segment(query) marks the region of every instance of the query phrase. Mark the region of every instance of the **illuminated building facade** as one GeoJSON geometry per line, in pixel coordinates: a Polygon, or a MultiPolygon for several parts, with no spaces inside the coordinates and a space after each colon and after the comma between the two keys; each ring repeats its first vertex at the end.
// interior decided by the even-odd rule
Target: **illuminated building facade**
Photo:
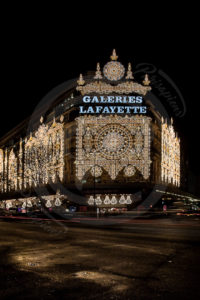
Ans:
{"type": "Polygon", "coordinates": [[[180,186],[180,140],[176,135],[176,134],[172,125],[173,122],[171,120],[171,125],[164,123],[164,119],[162,117],[161,134],[161,179],[162,181],[167,183],[171,183],[175,185],[180,186]]]}
{"type": "Polygon", "coordinates": [[[48,111],[43,114],[38,113],[38,118],[34,122],[33,131],[26,132],[24,124],[1,139],[0,144],[0,189],[2,202],[9,207],[11,200],[20,201],[24,206],[24,199],[19,193],[29,191],[28,205],[37,204],[37,193],[34,191],[40,187],[51,187],[47,194],[42,196],[46,203],[46,207],[62,205],[62,199],[67,198],[72,202],[76,202],[74,195],[76,194],[80,196],[79,206],[88,206],[132,208],[137,192],[142,190],[144,194],[156,185],[167,186],[177,190],[180,186],[180,140],[174,130],[173,123],[163,119],[160,113],[153,108],[147,97],[151,90],[149,76],[145,74],[142,84],[135,82],[130,62],[127,69],[119,62],[115,51],[112,52],[111,60],[101,69],[99,62],[96,71],[93,75],[80,76],[72,88],[58,97],[48,111]],[[63,188],[62,193],[55,193],[57,189],[63,188]]]}

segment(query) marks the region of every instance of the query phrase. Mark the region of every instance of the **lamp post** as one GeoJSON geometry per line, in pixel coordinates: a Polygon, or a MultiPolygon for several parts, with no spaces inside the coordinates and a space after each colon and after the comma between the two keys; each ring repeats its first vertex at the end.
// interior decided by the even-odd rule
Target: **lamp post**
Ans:
{"type": "Polygon", "coordinates": [[[96,195],[96,151],[94,151],[94,204],[96,208],[96,215],[98,219],[99,217],[99,206],[98,208],[95,201],[96,195]]]}
{"type": "Polygon", "coordinates": [[[94,157],[94,164],[93,169],[94,173],[93,175],[94,179],[93,184],[94,182],[94,188],[93,192],[94,198],[94,207],[96,211],[96,215],[98,219],[99,217],[99,209],[96,204],[95,200],[96,196],[96,189],[95,191],[96,187],[96,153],[95,149],[93,153],[94,157]]]}

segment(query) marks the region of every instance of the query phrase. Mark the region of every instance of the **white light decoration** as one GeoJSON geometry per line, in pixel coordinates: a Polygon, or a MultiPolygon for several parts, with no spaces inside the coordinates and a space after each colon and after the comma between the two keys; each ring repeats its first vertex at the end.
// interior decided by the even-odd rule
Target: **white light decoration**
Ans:
{"type": "Polygon", "coordinates": [[[102,168],[96,165],[92,167],[90,171],[93,177],[100,177],[102,174],[102,168]]]}
{"type": "Polygon", "coordinates": [[[107,205],[109,205],[111,203],[110,199],[108,195],[106,195],[103,203],[107,205]]]}
{"type": "Polygon", "coordinates": [[[118,205],[128,205],[132,204],[131,194],[121,194],[123,195],[112,194],[104,195],[106,194],[95,195],[95,202],[94,200],[94,196],[92,195],[89,196],[88,204],[91,206],[94,206],[94,204],[98,206],[100,206],[107,207],[105,206],[112,207],[118,205]]]}
{"type": "Polygon", "coordinates": [[[19,162],[18,177],[19,181],[18,182],[19,190],[22,190],[23,186],[22,187],[23,179],[23,150],[22,139],[20,139],[19,148],[19,162]]]}
{"type": "Polygon", "coordinates": [[[150,174],[150,166],[151,162],[150,157],[150,126],[151,118],[146,116],[128,116],[122,117],[118,115],[104,116],[97,116],[99,117],[88,115],[90,116],[82,116],[77,118],[76,151],[76,175],[79,180],[82,180],[87,171],[91,170],[92,175],[97,172],[98,177],[102,173],[102,169],[106,170],[112,180],[115,180],[119,172],[124,169],[125,176],[130,176],[134,175],[136,169],[140,171],[144,178],[144,179],[148,179],[150,174]]]}
{"type": "Polygon", "coordinates": [[[31,200],[28,200],[27,203],[27,207],[32,207],[32,203],[31,200]]]}
{"type": "Polygon", "coordinates": [[[123,65],[119,62],[115,61],[110,61],[105,65],[103,69],[103,73],[106,78],[111,81],[117,81],[121,79],[124,75],[125,73],[125,69],[123,65]]]}
{"type": "Polygon", "coordinates": [[[8,166],[8,152],[6,147],[4,154],[4,191],[7,191],[8,185],[7,175],[8,173],[7,174],[8,166]]]}
{"type": "Polygon", "coordinates": [[[5,201],[0,201],[0,208],[4,209],[5,207],[5,201]]]}
{"type": "Polygon", "coordinates": [[[88,202],[89,205],[94,205],[94,197],[92,196],[90,196],[88,202]]]}
{"type": "Polygon", "coordinates": [[[100,94],[114,94],[112,93],[120,94],[124,94],[137,93],[141,95],[146,95],[147,92],[151,90],[151,88],[149,85],[150,82],[147,77],[143,82],[143,85],[133,81],[133,77],[130,63],[128,66],[126,81],[113,85],[109,83],[105,82],[105,79],[114,82],[121,80],[124,76],[125,72],[125,68],[121,63],[117,61],[117,56],[114,49],[111,57],[111,61],[106,64],[103,69],[103,73],[104,77],[101,75],[100,68],[99,64],[97,64],[97,70],[94,79],[98,79],[95,81],[87,83],[83,80],[83,77],[81,73],[78,82],[77,80],[78,85],[76,89],[81,92],[82,95],[93,93],[100,94]]]}
{"type": "Polygon", "coordinates": [[[142,86],[141,84],[134,82],[131,81],[120,83],[117,85],[111,85],[105,82],[97,81],[86,84],[85,86],[79,86],[78,85],[77,90],[81,92],[82,95],[86,95],[91,93],[106,94],[114,94],[112,93],[121,94],[127,94],[136,93],[144,95],[146,95],[147,92],[151,90],[151,87],[147,86],[142,86]]]}
{"type": "Polygon", "coordinates": [[[16,157],[13,149],[12,148],[9,155],[8,168],[8,189],[11,190],[17,190],[17,159],[16,157]]]}
{"type": "Polygon", "coordinates": [[[97,205],[101,205],[102,203],[101,196],[97,196],[95,199],[96,206],[97,205]]]}
{"type": "Polygon", "coordinates": [[[127,195],[126,202],[126,204],[131,204],[132,202],[130,195],[127,195]]]}
{"type": "Polygon", "coordinates": [[[62,203],[61,202],[59,198],[56,198],[55,202],[55,206],[61,206],[62,203]]]}
{"type": "Polygon", "coordinates": [[[175,185],[180,186],[180,140],[176,135],[176,134],[172,125],[172,120],[170,125],[164,122],[163,118],[162,120],[161,131],[161,145],[162,149],[161,156],[161,179],[162,181],[167,183],[171,183],[175,185]]]}
{"type": "Polygon", "coordinates": [[[2,149],[0,149],[0,192],[3,192],[4,187],[3,184],[3,178],[4,164],[4,154],[2,149]]]}
{"type": "Polygon", "coordinates": [[[94,78],[95,79],[102,79],[102,76],[100,68],[100,64],[98,63],[97,62],[97,67],[96,72],[94,78]]]}
{"type": "Polygon", "coordinates": [[[46,207],[48,208],[52,207],[51,201],[49,200],[47,200],[45,204],[46,207]]]}
{"type": "Polygon", "coordinates": [[[45,201],[51,200],[49,201],[54,201],[55,197],[55,195],[45,195],[47,196],[42,196],[42,199],[47,200],[45,201]]]}
{"type": "Polygon", "coordinates": [[[130,177],[134,175],[136,170],[134,166],[130,165],[126,166],[128,167],[125,167],[124,171],[124,175],[127,177],[130,177]]]}
{"type": "Polygon", "coordinates": [[[112,196],[111,200],[111,204],[114,205],[118,204],[117,203],[117,201],[116,196],[112,196]]]}
{"type": "Polygon", "coordinates": [[[121,204],[125,204],[126,202],[125,196],[123,195],[121,195],[119,202],[121,204]]]}
{"type": "Polygon", "coordinates": [[[6,207],[7,209],[12,208],[12,202],[11,201],[7,201],[6,203],[6,207]]]}
{"type": "MultiPolygon", "coordinates": [[[[25,139],[24,145],[21,138],[19,142],[19,146],[15,145],[15,147],[4,150],[0,149],[0,191],[2,192],[19,190],[23,190],[23,188],[31,187],[58,181],[63,181],[64,171],[64,131],[63,116],[60,117],[60,122],[56,122],[54,118],[52,125],[41,124],[33,136],[31,133],[29,139],[25,139]]],[[[43,123],[43,117],[39,120],[43,123]]]]}
{"type": "Polygon", "coordinates": [[[24,154],[25,158],[24,167],[24,184],[25,188],[29,186],[37,186],[40,184],[46,184],[50,182],[56,182],[58,178],[62,181],[64,172],[64,134],[63,123],[57,123],[54,118],[53,124],[49,127],[49,125],[41,124],[34,136],[31,135],[27,142],[25,144],[24,154]]]}
{"type": "Polygon", "coordinates": [[[26,208],[27,205],[25,200],[22,205],[22,208],[26,208]]]}

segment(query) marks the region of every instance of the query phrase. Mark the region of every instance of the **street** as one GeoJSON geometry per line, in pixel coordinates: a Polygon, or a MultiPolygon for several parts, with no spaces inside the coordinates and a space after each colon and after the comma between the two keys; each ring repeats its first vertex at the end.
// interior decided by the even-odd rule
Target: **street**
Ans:
{"type": "Polygon", "coordinates": [[[23,220],[19,221],[13,220],[0,220],[0,231],[1,259],[0,270],[1,277],[0,286],[0,299],[97,299],[199,299],[200,295],[199,277],[200,273],[200,224],[199,219],[180,218],[179,220],[167,218],[166,219],[144,220],[135,220],[123,224],[105,225],[93,222],[92,224],[72,223],[58,223],[51,221],[23,220]]]}

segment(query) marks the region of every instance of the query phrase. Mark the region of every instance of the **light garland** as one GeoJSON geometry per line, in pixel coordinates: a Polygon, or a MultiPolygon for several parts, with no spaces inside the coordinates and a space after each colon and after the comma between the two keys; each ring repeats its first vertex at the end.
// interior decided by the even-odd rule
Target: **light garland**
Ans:
{"type": "MultiPolygon", "coordinates": [[[[29,139],[25,138],[25,144],[22,143],[22,139],[20,139],[19,148],[14,151],[14,148],[4,150],[0,149],[0,191],[3,192],[19,190],[23,190],[23,188],[37,186],[40,184],[46,184],[51,182],[55,182],[58,180],[63,181],[64,171],[64,131],[63,116],[60,117],[60,122],[53,121],[51,126],[43,124],[40,125],[34,136],[31,133],[29,139]]],[[[43,118],[40,119],[41,123],[43,122],[43,118]]]]}
{"type": "Polygon", "coordinates": [[[6,201],[6,207],[7,209],[12,208],[12,202],[10,201],[6,201]]]}
{"type": "Polygon", "coordinates": [[[112,194],[106,195],[102,194],[98,195],[100,194],[96,195],[97,196],[90,195],[88,200],[88,204],[91,206],[97,205],[98,206],[107,206],[124,205],[129,205],[133,203],[132,199],[131,198],[131,194],[126,194],[118,195],[112,194]]]}
{"type": "Polygon", "coordinates": [[[36,186],[40,184],[46,184],[49,182],[56,182],[58,177],[61,181],[63,180],[64,166],[64,136],[63,123],[58,123],[54,120],[52,125],[50,127],[42,123],[36,132],[34,137],[31,135],[29,139],[26,141],[25,146],[24,180],[24,186],[36,186]]]}
{"type": "Polygon", "coordinates": [[[48,208],[52,207],[51,201],[49,200],[47,200],[47,202],[45,204],[46,207],[48,208]]]}
{"type": "Polygon", "coordinates": [[[14,152],[13,148],[12,148],[9,154],[8,169],[8,190],[17,190],[17,159],[14,152]]]}
{"type": "Polygon", "coordinates": [[[61,206],[62,203],[61,202],[59,198],[56,198],[55,203],[54,202],[55,206],[61,206]]]}
{"type": "Polygon", "coordinates": [[[172,125],[172,120],[170,125],[164,122],[163,118],[162,120],[161,129],[161,150],[162,148],[161,157],[161,179],[163,182],[175,184],[175,185],[180,186],[180,140],[176,135],[176,134],[172,125]]]}
{"type": "Polygon", "coordinates": [[[8,187],[7,171],[8,169],[8,152],[6,147],[4,154],[4,173],[3,177],[4,187],[4,191],[7,191],[8,187]]]}
{"type": "Polygon", "coordinates": [[[82,180],[87,171],[91,172],[92,176],[96,177],[100,177],[103,169],[107,171],[110,176],[111,180],[115,180],[119,172],[123,169],[125,176],[129,177],[135,174],[136,169],[140,171],[144,178],[144,179],[148,179],[150,174],[150,166],[151,162],[150,157],[150,124],[151,118],[144,116],[139,116],[123,117],[116,115],[111,116],[85,116],[77,118],[76,151],[76,175],[79,180],[82,180]]]}
{"type": "Polygon", "coordinates": [[[131,68],[131,64],[129,63],[126,77],[124,82],[121,82],[115,85],[106,82],[104,82],[108,80],[112,82],[116,82],[120,80],[124,77],[125,73],[125,68],[120,62],[116,61],[118,57],[116,53],[114,49],[111,57],[111,61],[106,64],[103,69],[103,76],[102,76],[99,62],[97,65],[97,69],[94,78],[98,81],[92,81],[87,84],[83,78],[82,74],[80,74],[80,78],[77,81],[78,85],[76,89],[81,92],[82,95],[93,93],[102,94],[113,94],[111,93],[124,94],[137,93],[142,95],[146,95],[151,89],[150,85],[150,81],[147,74],[146,75],[142,85],[132,80],[134,79],[131,68]]]}
{"type": "Polygon", "coordinates": [[[0,191],[3,192],[4,185],[3,184],[3,178],[4,164],[4,153],[2,149],[0,149],[0,191]]]}
{"type": "Polygon", "coordinates": [[[26,205],[28,206],[26,207],[32,207],[33,206],[31,200],[28,200],[26,205]]]}
{"type": "Polygon", "coordinates": [[[144,86],[138,83],[130,81],[120,83],[117,85],[112,85],[105,82],[99,82],[97,81],[86,84],[84,87],[83,85],[79,85],[76,89],[81,92],[82,95],[86,95],[91,93],[104,94],[114,94],[112,93],[121,94],[128,94],[135,93],[140,94],[146,96],[147,92],[151,90],[151,87],[147,86],[144,86]]]}

